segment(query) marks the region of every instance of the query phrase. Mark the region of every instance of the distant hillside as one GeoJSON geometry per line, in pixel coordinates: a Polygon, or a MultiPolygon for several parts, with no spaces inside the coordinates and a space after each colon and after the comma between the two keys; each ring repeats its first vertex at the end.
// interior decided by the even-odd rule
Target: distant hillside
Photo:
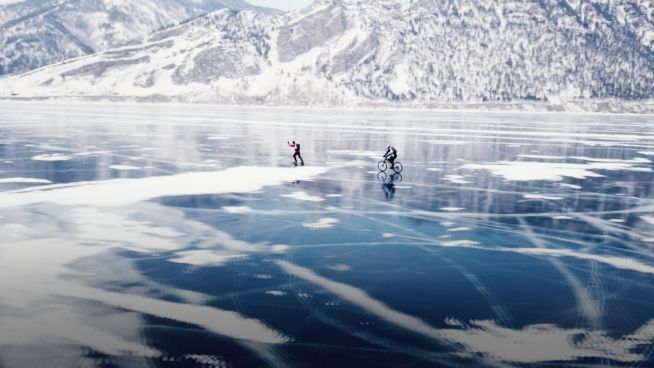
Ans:
{"type": "Polygon", "coordinates": [[[23,72],[46,65],[112,48],[129,42],[140,43],[152,32],[219,9],[252,10],[268,13],[275,12],[270,9],[258,8],[240,0],[165,0],[161,1],[153,0],[30,0],[0,6],[0,75],[23,72]]]}
{"type": "Polygon", "coordinates": [[[416,0],[401,6],[390,0],[319,0],[305,10],[279,15],[221,10],[154,34],[141,44],[109,50],[0,81],[0,92],[22,96],[118,96],[130,98],[236,103],[257,103],[293,105],[410,104],[426,106],[455,103],[487,103],[525,101],[557,103],[561,101],[642,101],[654,97],[654,1],[598,0],[416,0]]]}

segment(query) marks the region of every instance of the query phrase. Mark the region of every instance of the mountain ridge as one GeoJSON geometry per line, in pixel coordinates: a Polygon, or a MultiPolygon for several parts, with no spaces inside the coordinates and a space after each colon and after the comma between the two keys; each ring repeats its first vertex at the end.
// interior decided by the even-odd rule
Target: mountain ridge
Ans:
{"type": "Polygon", "coordinates": [[[0,64],[0,74],[15,74],[76,57],[86,55],[131,43],[140,43],[153,32],[222,8],[277,13],[275,10],[253,6],[241,0],[199,0],[195,1],[175,0],[156,1],[150,0],[29,0],[22,2],[0,6],[0,64]]]}
{"type": "Polygon", "coordinates": [[[625,101],[631,104],[651,100],[654,93],[654,1],[549,1],[414,0],[401,6],[392,1],[364,1],[318,0],[308,8],[279,15],[271,15],[220,10],[155,33],[127,52],[116,49],[42,68],[37,71],[0,80],[0,93],[32,97],[56,96],[119,97],[145,100],[160,99],[193,102],[298,105],[403,105],[430,106],[457,104],[500,104],[518,101],[553,104],[578,103],[585,106],[625,101]]]}

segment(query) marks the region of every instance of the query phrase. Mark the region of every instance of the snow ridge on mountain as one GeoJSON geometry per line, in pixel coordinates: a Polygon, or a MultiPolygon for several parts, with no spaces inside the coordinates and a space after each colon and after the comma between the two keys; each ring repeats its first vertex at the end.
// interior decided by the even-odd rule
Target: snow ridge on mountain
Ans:
{"type": "Polygon", "coordinates": [[[274,10],[255,7],[241,0],[166,0],[162,1],[150,0],[29,0],[0,6],[0,75],[23,72],[42,66],[116,47],[128,43],[140,43],[153,32],[220,9],[227,8],[238,10],[252,10],[265,13],[274,10]]]}
{"type": "Polygon", "coordinates": [[[221,10],[155,33],[141,44],[118,48],[43,68],[33,72],[0,80],[0,93],[34,97],[67,96],[117,96],[142,99],[173,99],[179,101],[300,105],[343,105],[379,103],[406,103],[424,105],[447,103],[479,103],[517,101],[538,101],[556,103],[562,101],[615,99],[623,101],[651,100],[654,92],[654,0],[592,0],[414,0],[402,6],[390,0],[317,0],[308,8],[278,16],[245,11],[221,10]]]}

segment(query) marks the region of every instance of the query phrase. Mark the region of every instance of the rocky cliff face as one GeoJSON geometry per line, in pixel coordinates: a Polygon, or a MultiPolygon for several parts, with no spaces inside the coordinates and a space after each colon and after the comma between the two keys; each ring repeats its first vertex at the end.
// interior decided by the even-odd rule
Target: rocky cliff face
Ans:
{"type": "Polygon", "coordinates": [[[415,0],[402,6],[388,0],[318,0],[310,7],[301,11],[278,15],[221,10],[154,34],[140,44],[111,50],[44,68],[35,72],[0,80],[0,91],[26,96],[112,96],[151,98],[171,98],[188,101],[291,104],[354,104],[403,102],[423,105],[458,102],[470,103],[500,101],[550,101],[609,98],[632,101],[652,98],[654,91],[654,1],[558,0],[415,0]]]}

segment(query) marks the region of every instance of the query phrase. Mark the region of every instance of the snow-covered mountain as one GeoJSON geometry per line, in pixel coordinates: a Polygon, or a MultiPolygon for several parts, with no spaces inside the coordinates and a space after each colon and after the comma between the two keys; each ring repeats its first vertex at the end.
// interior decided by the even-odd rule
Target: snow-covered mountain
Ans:
{"type": "Polygon", "coordinates": [[[140,43],[149,35],[155,31],[219,9],[252,10],[268,13],[273,11],[269,9],[255,7],[241,0],[41,0],[27,0],[0,6],[0,75],[25,71],[71,58],[90,54],[128,43],[140,43]]]}
{"type": "Polygon", "coordinates": [[[533,101],[555,102],[579,99],[616,99],[633,101],[654,98],[654,0],[414,0],[402,6],[391,0],[317,0],[308,9],[279,15],[221,10],[154,34],[141,44],[118,48],[43,68],[33,72],[0,80],[0,93],[24,96],[110,96],[234,103],[318,104],[347,104],[403,102],[426,105],[452,102],[533,101]]]}

